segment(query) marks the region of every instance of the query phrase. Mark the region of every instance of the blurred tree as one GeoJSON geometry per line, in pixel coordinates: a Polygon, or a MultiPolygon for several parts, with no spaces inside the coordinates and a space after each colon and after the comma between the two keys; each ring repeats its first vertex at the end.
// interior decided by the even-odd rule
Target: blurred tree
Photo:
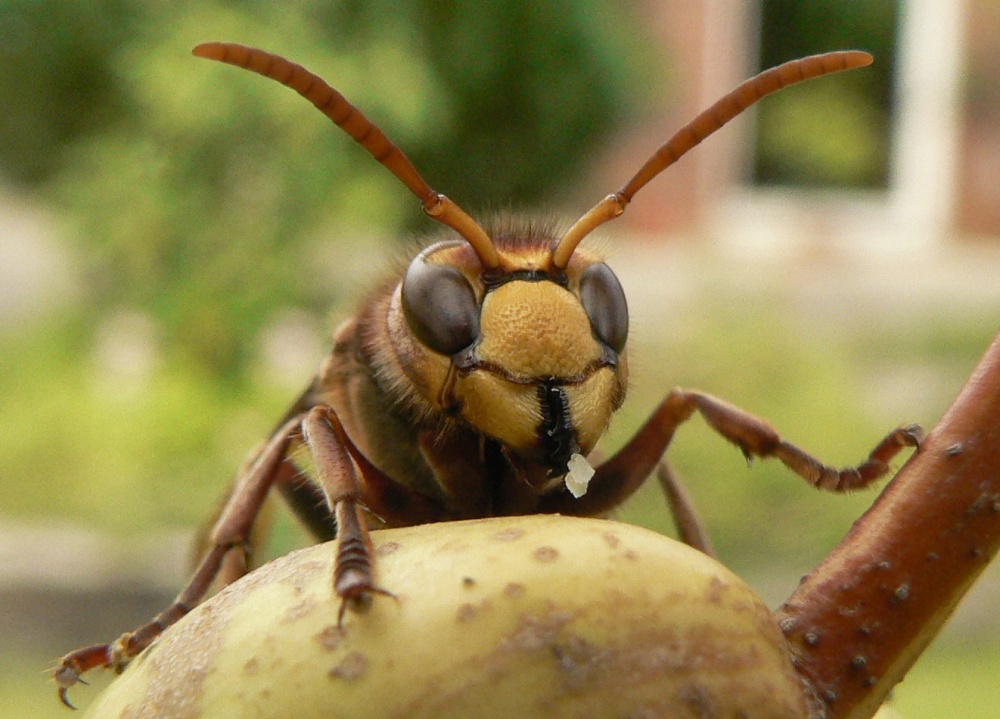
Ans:
{"type": "MultiPolygon", "coordinates": [[[[42,159],[20,159],[19,176],[50,177],[51,196],[70,212],[96,316],[108,309],[125,307],[153,313],[163,331],[164,345],[225,376],[239,376],[248,364],[251,339],[280,306],[295,305],[319,314],[341,295],[318,257],[365,227],[394,235],[406,227],[429,228],[412,197],[387,173],[301,99],[251,74],[196,61],[187,53],[195,43],[219,38],[259,46],[284,54],[328,79],[369,115],[409,154],[430,182],[473,212],[490,204],[538,208],[582,166],[590,147],[626,118],[633,104],[624,78],[648,78],[648,54],[626,12],[610,0],[462,3],[446,0],[420,0],[402,5],[379,0],[326,3],[292,0],[278,6],[263,2],[131,3],[127,12],[113,0],[102,0],[86,11],[62,9],[57,33],[43,10],[51,1],[19,5],[17,36],[38,35],[41,41],[21,42],[19,67],[53,66],[33,91],[59,108],[22,102],[26,114],[6,121],[24,126],[37,122],[36,134],[64,137],[63,149],[42,159]],[[63,86],[75,77],[73,102],[81,109],[67,114],[63,86]]],[[[16,86],[17,75],[7,63],[3,83],[16,86]]],[[[16,132],[19,145],[40,143],[16,132]]]]}
{"type": "Polygon", "coordinates": [[[63,164],[66,148],[87,134],[114,124],[127,109],[127,103],[115,84],[111,58],[115,49],[134,33],[137,19],[132,4],[124,0],[97,0],[85,3],[68,3],[61,0],[0,0],[0,96],[3,100],[3,111],[0,115],[0,174],[20,183],[35,184],[45,179],[63,164]]]}
{"type": "Polygon", "coordinates": [[[351,0],[325,6],[321,25],[328,28],[332,47],[355,47],[408,36],[439,86],[439,101],[450,110],[440,125],[418,140],[410,154],[423,173],[465,205],[478,209],[499,202],[538,208],[545,206],[553,191],[572,178],[588,159],[587,149],[608,136],[612,127],[625,121],[636,100],[627,93],[649,75],[636,66],[651,50],[642,46],[642,31],[617,4],[599,0],[571,1],[466,3],[455,0],[421,0],[407,4],[404,11],[392,0],[351,0]]]}

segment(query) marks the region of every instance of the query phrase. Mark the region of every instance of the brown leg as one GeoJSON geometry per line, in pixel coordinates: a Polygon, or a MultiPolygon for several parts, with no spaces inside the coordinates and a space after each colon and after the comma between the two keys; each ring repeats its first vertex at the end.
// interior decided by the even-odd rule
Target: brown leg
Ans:
{"type": "Polygon", "coordinates": [[[224,507],[211,533],[211,546],[201,561],[191,580],[170,606],[149,622],[132,632],[125,633],[113,643],[92,645],[69,653],[60,660],[54,671],[54,678],[59,688],[59,697],[66,706],[74,708],[67,698],[67,690],[79,681],[84,672],[101,667],[120,671],[167,628],[193,609],[204,596],[218,575],[226,557],[234,548],[243,551],[255,518],[263,505],[278,469],[283,461],[291,438],[298,430],[301,420],[297,417],[288,420],[272,438],[250,470],[239,483],[224,507]]]}
{"type": "Polygon", "coordinates": [[[586,495],[576,500],[567,492],[555,493],[543,503],[543,511],[588,516],[604,514],[636,491],[655,468],[678,426],[697,412],[724,438],[737,445],[748,459],[775,457],[816,488],[840,492],[865,487],[889,472],[891,459],[906,447],[918,447],[923,431],[916,425],[898,428],[889,433],[859,466],[839,470],[823,464],[804,451],[783,440],[767,422],[703,392],[674,389],[657,408],[645,424],[621,450],[598,468],[586,495]]]}
{"type": "MultiPolygon", "coordinates": [[[[223,587],[234,582],[248,572],[258,551],[266,543],[273,520],[274,512],[273,501],[267,500],[254,518],[252,528],[244,545],[244,552],[230,552],[224,558],[213,583],[215,587],[223,587]]],[[[191,545],[190,567],[192,572],[196,571],[203,558],[213,546],[214,529],[237,489],[242,478],[248,475],[267,446],[268,442],[263,442],[249,454],[234,479],[220,496],[211,514],[199,525],[191,545]]],[[[293,465],[284,462],[279,464],[271,481],[272,486],[280,484],[282,475],[288,470],[296,471],[293,465]]]]}
{"type": "Polygon", "coordinates": [[[375,584],[373,570],[373,551],[369,530],[363,515],[361,500],[361,483],[358,472],[349,450],[350,442],[333,410],[325,406],[316,406],[308,413],[302,423],[303,435],[315,463],[319,481],[336,519],[338,543],[334,572],[334,590],[342,600],[337,622],[341,623],[348,606],[358,611],[367,607],[373,593],[394,596],[375,584]]]}
{"type": "Polygon", "coordinates": [[[657,467],[657,478],[666,497],[680,540],[712,557],[717,557],[708,535],[697,514],[689,494],[666,461],[661,460],[657,467]]]}

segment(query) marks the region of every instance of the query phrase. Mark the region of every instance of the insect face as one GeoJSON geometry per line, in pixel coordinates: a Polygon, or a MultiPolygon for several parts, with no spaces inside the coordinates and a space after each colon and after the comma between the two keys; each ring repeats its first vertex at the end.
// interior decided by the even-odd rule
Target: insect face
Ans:
{"type": "Polygon", "coordinates": [[[465,242],[443,242],[430,247],[415,258],[393,300],[404,312],[389,312],[390,332],[400,369],[434,410],[461,419],[524,459],[546,466],[551,476],[565,475],[567,462],[574,453],[589,453],[624,397],[627,375],[626,350],[628,319],[625,295],[614,273],[592,253],[578,250],[564,270],[552,265],[552,248],[558,240],[551,233],[528,226],[514,231],[492,233],[498,248],[501,270],[486,270],[465,242]]]}

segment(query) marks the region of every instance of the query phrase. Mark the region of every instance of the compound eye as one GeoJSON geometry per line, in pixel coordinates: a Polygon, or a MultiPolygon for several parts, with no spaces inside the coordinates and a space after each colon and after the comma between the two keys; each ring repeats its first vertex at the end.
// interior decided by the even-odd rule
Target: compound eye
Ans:
{"type": "Polygon", "coordinates": [[[451,356],[471,345],[479,336],[479,317],[480,309],[473,290],[466,278],[460,271],[451,266],[427,262],[419,255],[409,266],[404,279],[402,289],[402,307],[410,328],[422,344],[436,352],[451,356]]]}
{"type": "Polygon", "coordinates": [[[622,286],[613,271],[604,263],[596,263],[589,266],[582,274],[579,286],[580,298],[584,309],[590,321],[593,331],[597,338],[619,355],[624,348],[627,340],[629,319],[626,299],[622,286]]]}

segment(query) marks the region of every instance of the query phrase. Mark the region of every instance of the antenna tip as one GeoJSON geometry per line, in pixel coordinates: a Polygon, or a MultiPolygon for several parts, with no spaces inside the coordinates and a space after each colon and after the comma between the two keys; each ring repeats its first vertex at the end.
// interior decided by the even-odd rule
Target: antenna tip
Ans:
{"type": "Polygon", "coordinates": [[[197,57],[217,60],[223,57],[225,53],[225,45],[220,42],[208,42],[199,44],[192,49],[192,54],[197,57]]]}
{"type": "Polygon", "coordinates": [[[858,50],[845,50],[834,54],[839,55],[844,70],[859,68],[871,65],[874,61],[874,57],[869,52],[858,50]]]}

